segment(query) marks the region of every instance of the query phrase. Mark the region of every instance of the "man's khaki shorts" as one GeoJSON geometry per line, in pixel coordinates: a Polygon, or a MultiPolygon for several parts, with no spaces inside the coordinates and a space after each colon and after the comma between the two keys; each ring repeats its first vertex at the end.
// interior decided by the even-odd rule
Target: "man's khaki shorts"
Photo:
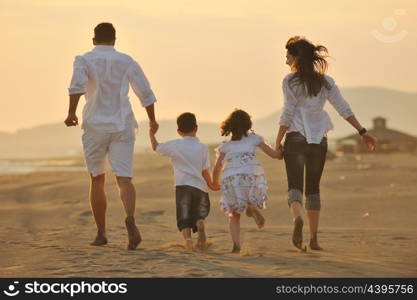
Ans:
{"type": "Polygon", "coordinates": [[[135,128],[130,128],[119,132],[107,133],[99,132],[92,130],[85,130],[82,139],[84,154],[88,172],[94,177],[99,175],[105,173],[106,156],[108,160],[111,167],[116,176],[123,177],[133,177],[133,159],[134,147],[136,136],[136,132],[135,128]]]}

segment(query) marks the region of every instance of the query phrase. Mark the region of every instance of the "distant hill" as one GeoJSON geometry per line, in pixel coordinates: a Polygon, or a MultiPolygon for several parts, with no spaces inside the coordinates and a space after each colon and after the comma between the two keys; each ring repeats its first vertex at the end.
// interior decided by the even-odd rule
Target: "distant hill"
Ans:
{"type": "MultiPolygon", "coordinates": [[[[417,108],[417,94],[406,93],[377,87],[343,88],[342,93],[351,105],[354,112],[364,126],[370,128],[374,117],[381,116],[386,118],[388,128],[396,129],[415,136],[417,135],[417,119],[415,115],[417,108]]],[[[20,130],[12,134],[0,132],[0,158],[25,158],[66,156],[71,155],[81,154],[80,128],[66,128],[63,123],[41,125],[30,129],[20,130]]],[[[272,141],[277,131],[279,118],[281,111],[277,110],[266,117],[254,120],[254,130],[268,139],[272,141]]],[[[344,136],[354,132],[350,125],[338,115],[334,108],[326,103],[326,109],[329,113],[335,128],[330,134],[330,139],[344,136]]],[[[223,140],[219,133],[219,124],[211,123],[199,123],[199,138],[206,143],[218,143],[223,140]]],[[[158,138],[163,141],[177,137],[175,120],[161,120],[158,138]]],[[[137,151],[149,147],[146,122],[141,122],[137,142],[137,151]]]]}

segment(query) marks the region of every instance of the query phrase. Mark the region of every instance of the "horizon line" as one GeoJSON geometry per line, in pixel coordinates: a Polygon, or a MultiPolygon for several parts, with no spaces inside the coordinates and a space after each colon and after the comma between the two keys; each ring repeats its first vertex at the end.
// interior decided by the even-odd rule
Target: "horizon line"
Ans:
{"type": "MultiPolygon", "coordinates": [[[[417,97],[417,91],[411,92],[406,91],[393,88],[380,86],[370,85],[365,85],[363,86],[349,86],[339,87],[343,90],[344,89],[377,89],[396,92],[405,94],[410,95],[416,95],[417,97]]],[[[0,130],[0,134],[8,134],[12,135],[18,133],[19,131],[23,131],[35,129],[35,128],[45,126],[58,124],[60,122],[49,122],[47,123],[40,123],[33,125],[29,127],[23,127],[10,131],[6,131],[0,130]]],[[[270,113],[260,116],[254,117],[254,121],[255,120],[266,118],[270,116],[275,112],[279,111],[282,107],[278,107],[274,112],[270,113]]],[[[159,119],[159,122],[168,121],[175,121],[175,117],[174,117],[170,119],[166,118],[163,118],[159,119]]],[[[216,124],[218,123],[211,121],[205,121],[203,120],[198,123],[216,124]]]]}

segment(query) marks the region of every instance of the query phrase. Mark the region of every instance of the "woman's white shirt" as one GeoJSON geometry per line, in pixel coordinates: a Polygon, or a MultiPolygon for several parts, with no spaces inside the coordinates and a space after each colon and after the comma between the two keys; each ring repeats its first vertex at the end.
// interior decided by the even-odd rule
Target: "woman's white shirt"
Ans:
{"type": "Polygon", "coordinates": [[[323,109],[327,99],[343,119],[354,115],[348,102],[343,98],[337,85],[332,77],[325,75],[325,78],[330,85],[330,89],[324,86],[316,96],[312,97],[307,94],[304,87],[295,80],[289,81],[294,75],[294,73],[290,73],[283,79],[282,86],[284,97],[284,108],[278,124],[289,127],[288,132],[292,132],[297,131],[306,137],[308,143],[319,144],[328,131],[334,128],[328,113],[323,109]]]}

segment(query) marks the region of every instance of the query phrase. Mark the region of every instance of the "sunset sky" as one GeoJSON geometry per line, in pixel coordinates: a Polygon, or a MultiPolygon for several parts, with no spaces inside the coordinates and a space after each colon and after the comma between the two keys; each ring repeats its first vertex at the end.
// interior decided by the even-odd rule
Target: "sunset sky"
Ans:
{"type": "MultiPolygon", "coordinates": [[[[281,80],[289,72],[285,62],[285,43],[292,35],[302,35],[315,42],[327,46],[331,54],[329,72],[341,87],[364,86],[376,86],[417,93],[417,1],[413,0],[361,0],[292,1],[262,0],[155,0],[149,1],[137,0],[101,1],[85,0],[0,0],[0,27],[2,31],[0,84],[2,89],[0,116],[0,131],[11,132],[45,123],[62,122],[66,116],[68,102],[67,91],[71,75],[74,56],[85,53],[92,48],[91,38],[96,24],[104,21],[113,23],[117,31],[116,48],[134,57],[142,66],[149,79],[159,101],[156,108],[158,119],[170,119],[184,111],[194,111],[200,121],[220,122],[231,109],[238,107],[245,109],[255,118],[264,116],[282,107],[281,80]]],[[[145,113],[133,95],[132,102],[138,119],[143,121],[145,113]]],[[[83,99],[77,113],[81,118],[83,99]]]]}

